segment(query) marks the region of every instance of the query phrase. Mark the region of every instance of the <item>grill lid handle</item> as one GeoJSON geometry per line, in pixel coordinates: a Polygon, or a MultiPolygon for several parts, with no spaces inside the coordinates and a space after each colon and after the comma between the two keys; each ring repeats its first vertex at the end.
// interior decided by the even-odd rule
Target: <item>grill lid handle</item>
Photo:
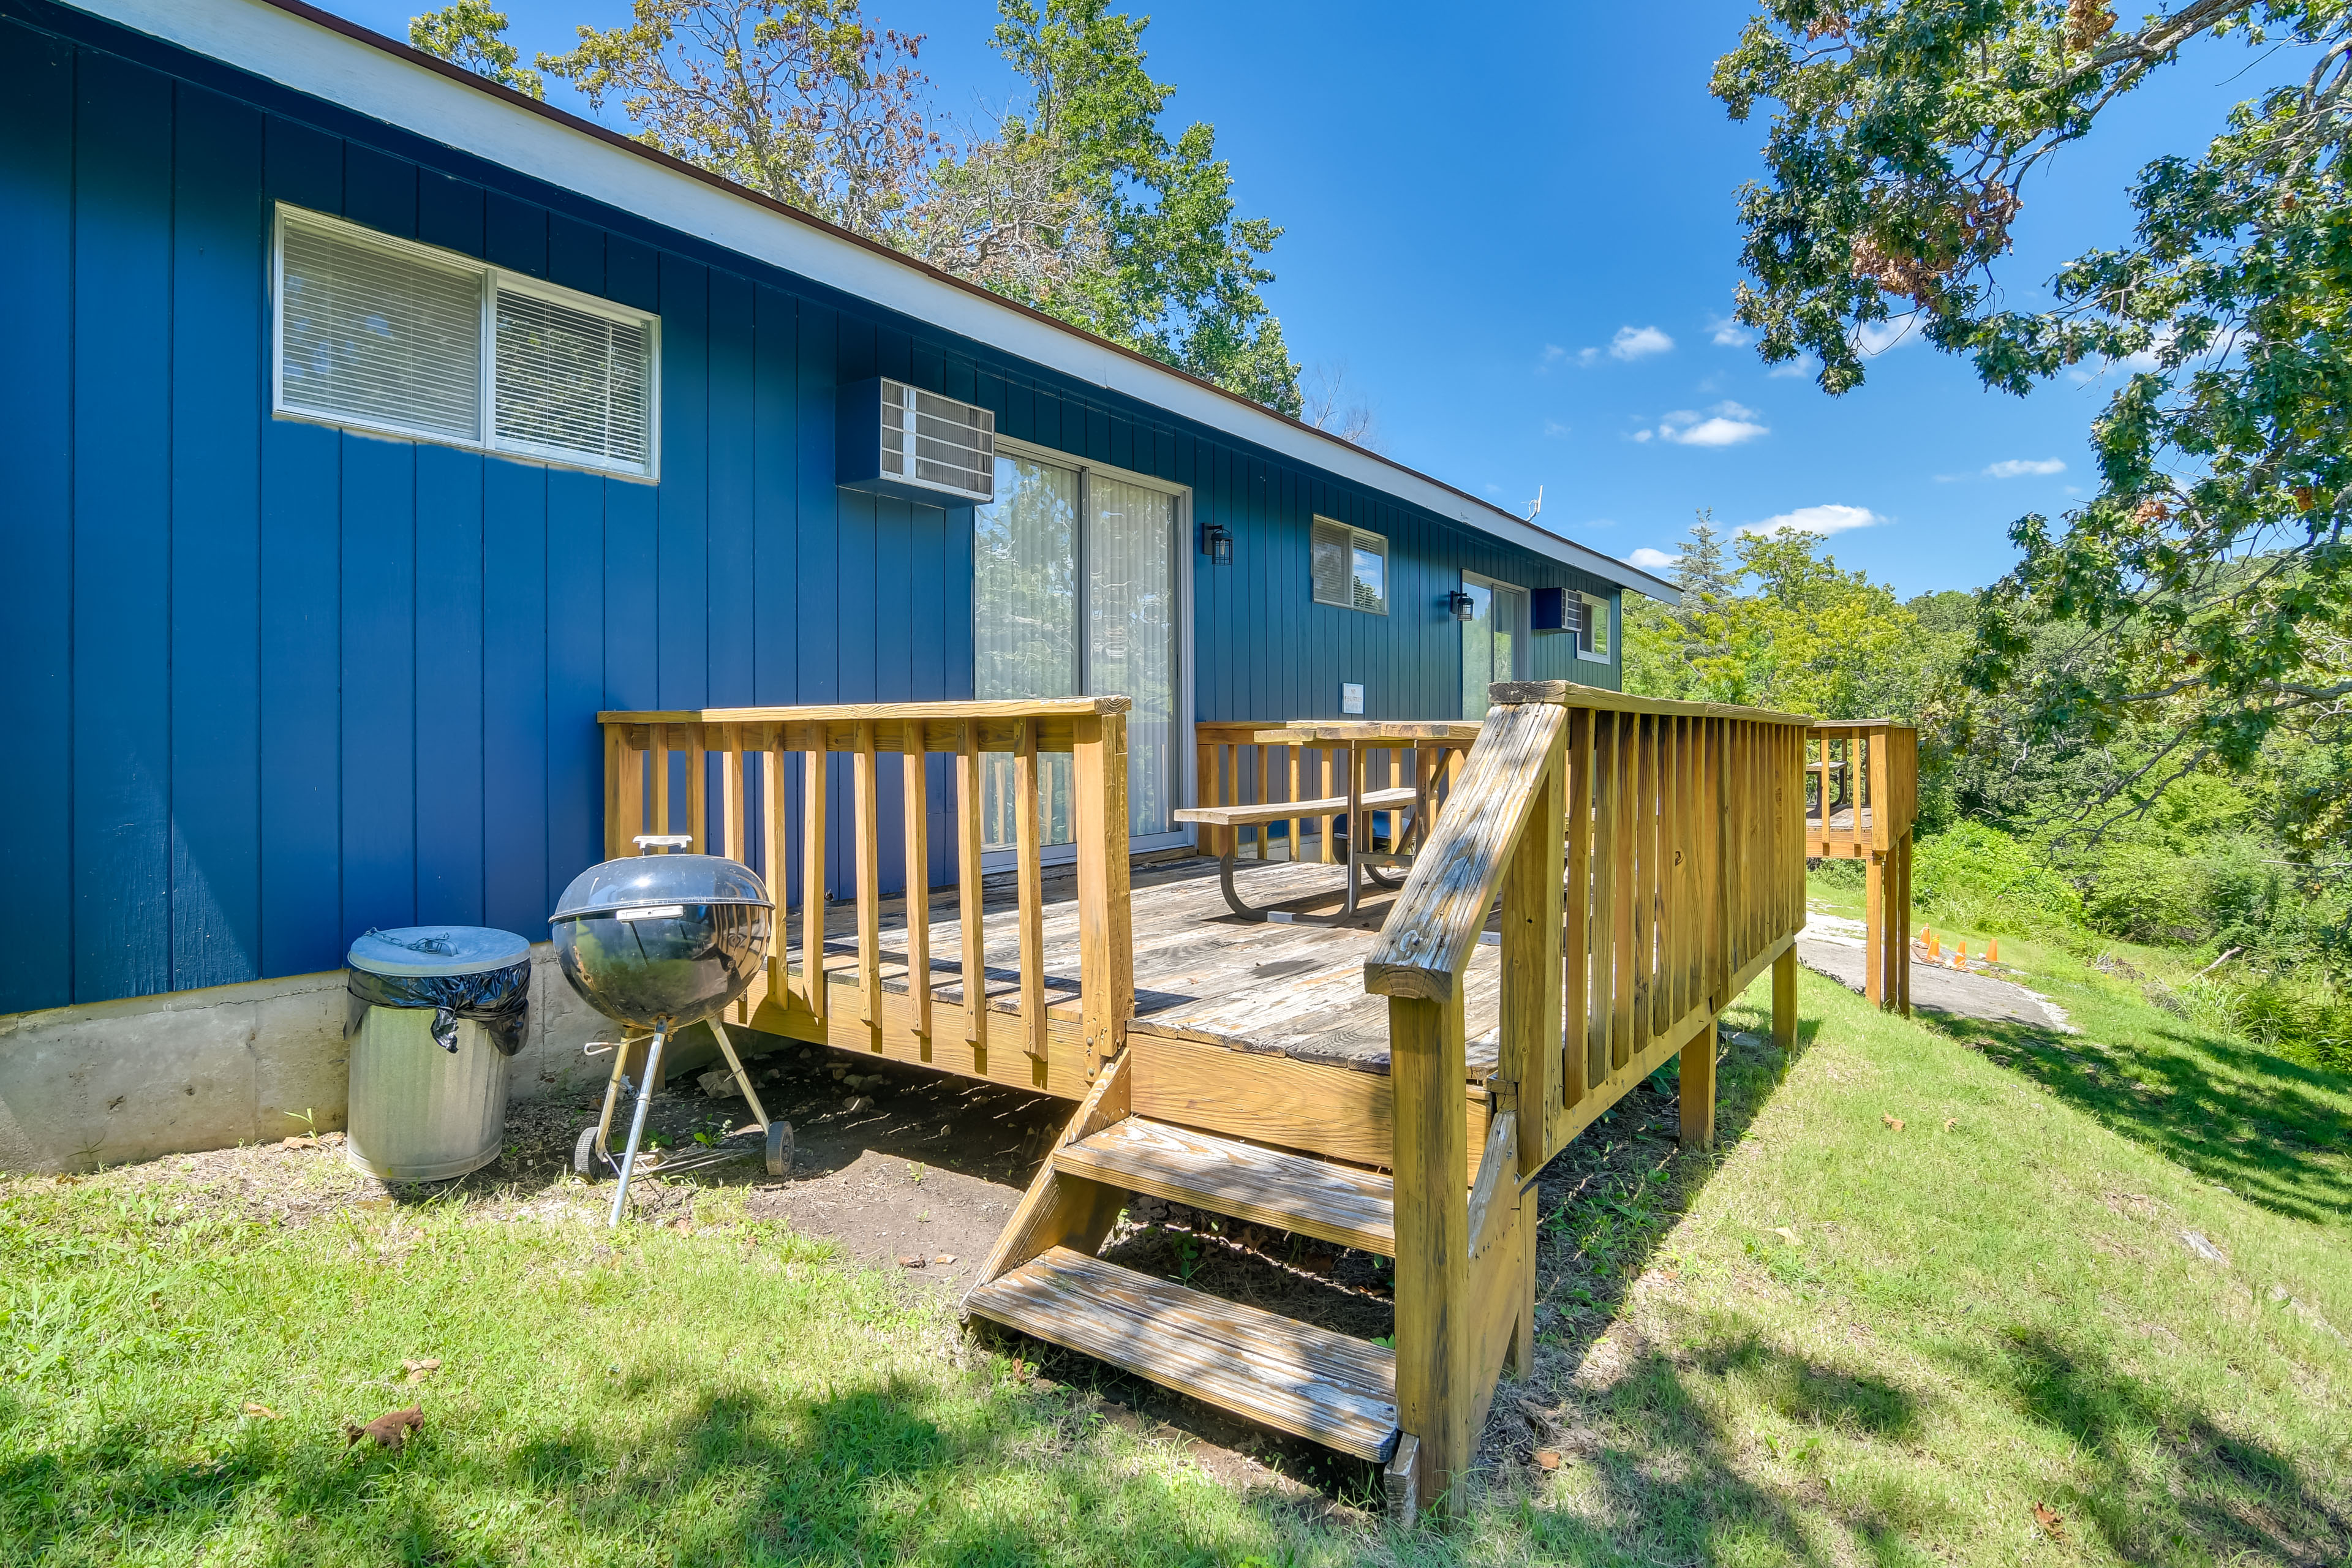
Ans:
{"type": "Polygon", "coordinates": [[[633,841],[638,847],[641,855],[649,854],[656,847],[666,851],[689,848],[693,841],[691,835],[641,835],[634,837],[633,841]]]}

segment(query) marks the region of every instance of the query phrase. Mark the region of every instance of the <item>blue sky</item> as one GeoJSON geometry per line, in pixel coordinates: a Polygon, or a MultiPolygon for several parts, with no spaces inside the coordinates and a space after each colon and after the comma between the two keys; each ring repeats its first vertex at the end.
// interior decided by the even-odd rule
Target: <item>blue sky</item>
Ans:
{"type": "MultiPolygon", "coordinates": [[[[1727,528],[1790,517],[1833,531],[1832,553],[1907,595],[1990,583],[2013,561],[2007,526],[2029,510],[2056,514],[2094,484],[2086,433],[2111,386],[2067,379],[2022,400],[1980,390],[1967,364],[1909,341],[1878,356],[1864,388],[1833,400],[1803,375],[1770,373],[1725,324],[1738,274],[1735,192],[1759,170],[1763,123],[1733,124],[1705,89],[1713,60],[1735,43],[1748,8],[1709,2],[1672,8],[1513,4],[1450,7],[1190,0],[1156,7],[1146,40],[1154,76],[1178,84],[1170,116],[1213,123],[1245,212],[1284,224],[1268,296],[1309,371],[1344,367],[1345,385],[1374,409],[1381,444],[1394,458],[1518,510],[1542,489],[1544,524],[1614,556],[1671,550],[1698,507],[1727,528]]],[[[2091,142],[2064,150],[2051,174],[2028,186],[2008,279],[2014,299],[2029,302],[2061,259],[2126,234],[2126,183],[2150,156],[2197,151],[2232,103],[2300,66],[2227,45],[2196,51],[2158,89],[2119,104],[2091,142]]],[[[991,0],[866,0],[872,22],[927,36],[922,56],[942,108],[968,118],[1013,94],[1014,79],[989,47],[991,0]]],[[[568,47],[574,23],[617,24],[626,0],[508,0],[511,40],[530,53],[568,47]]],[[[327,0],[353,19],[402,37],[415,5],[327,0]]],[[[550,83],[550,99],[586,113],[563,83],[550,83]]]]}

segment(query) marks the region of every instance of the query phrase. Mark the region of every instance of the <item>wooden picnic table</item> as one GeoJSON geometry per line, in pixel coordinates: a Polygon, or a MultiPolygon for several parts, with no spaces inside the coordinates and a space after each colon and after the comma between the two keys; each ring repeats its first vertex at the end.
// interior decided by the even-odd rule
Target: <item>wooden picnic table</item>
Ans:
{"type": "MultiPolygon", "coordinates": [[[[1422,754],[1466,750],[1477,738],[1481,726],[1478,721],[1301,721],[1254,732],[1252,742],[1262,746],[1318,746],[1347,751],[1346,794],[1320,800],[1272,802],[1245,805],[1186,808],[1174,814],[1177,820],[1232,829],[1312,816],[1334,816],[1344,822],[1347,842],[1344,919],[1357,911],[1361,873],[1386,887],[1397,886],[1381,877],[1380,868],[1410,868],[1413,856],[1406,847],[1407,832],[1416,846],[1425,836],[1431,815],[1430,793],[1435,770],[1422,754]],[[1367,752],[1375,750],[1407,750],[1415,752],[1412,785],[1367,790],[1367,752]],[[1410,829],[1391,832],[1389,850],[1370,849],[1370,820],[1374,812],[1411,806],[1410,829]]],[[[1221,860],[1221,877],[1228,906],[1245,918],[1265,920],[1266,913],[1245,905],[1232,883],[1237,835],[1229,830],[1221,860]]]]}

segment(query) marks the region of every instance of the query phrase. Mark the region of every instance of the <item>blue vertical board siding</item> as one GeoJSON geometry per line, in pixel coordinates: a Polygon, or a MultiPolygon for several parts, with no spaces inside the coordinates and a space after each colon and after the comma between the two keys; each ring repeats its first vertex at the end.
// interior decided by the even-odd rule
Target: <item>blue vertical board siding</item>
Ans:
{"type": "Polygon", "coordinates": [[[712,271],[708,293],[707,592],[708,636],[707,704],[713,706],[748,706],[755,687],[757,601],[756,463],[752,418],[756,402],[754,377],[754,302],[751,284],[732,273],[712,271]]]}
{"type": "Polygon", "coordinates": [[[419,170],[416,199],[418,240],[478,258],[484,254],[485,194],[479,185],[429,169],[419,170]]]}
{"type": "Polygon", "coordinates": [[[350,221],[403,238],[417,238],[418,209],[418,178],[416,166],[407,160],[390,157],[361,143],[346,142],[344,146],[344,216],[350,221]]]}
{"type": "Polygon", "coordinates": [[[658,496],[658,706],[667,709],[694,709],[708,705],[709,663],[709,268],[667,255],[660,263],[662,380],[662,451],[658,496]]]}
{"type": "Polygon", "coordinates": [[[480,925],[484,919],[484,640],[487,616],[496,611],[485,592],[483,522],[485,458],[474,453],[424,443],[415,447],[415,832],[417,921],[480,925]]]}
{"type": "Polygon", "coordinates": [[[74,111],[76,129],[72,384],[75,430],[104,437],[73,444],[73,994],[77,1001],[168,990],[172,945],[169,895],[170,703],[170,228],[153,216],[171,210],[172,81],[120,58],[86,51],[79,61],[74,111]]]}
{"type": "Polygon", "coordinates": [[[253,285],[267,262],[267,220],[260,196],[263,120],[256,109],[184,84],[177,92],[173,237],[171,656],[173,989],[244,982],[260,973],[259,797],[260,723],[259,436],[253,412],[266,402],[264,299],[253,285]]]}
{"type": "Polygon", "coordinates": [[[485,920],[490,926],[546,939],[548,866],[548,647],[549,470],[493,458],[485,466],[484,576],[491,604],[484,637],[484,753],[485,920]]]}
{"type": "MultiPolygon", "coordinates": [[[[551,900],[602,845],[599,709],[962,698],[972,694],[972,514],[839,490],[832,484],[836,390],[846,376],[885,373],[991,408],[1005,437],[1176,481],[1192,494],[1177,569],[1192,573],[1194,713],[1208,720],[1333,714],[1341,679],[1364,680],[1375,714],[1450,714],[1460,705],[1460,636],[1441,601],[1466,568],[1526,586],[1604,587],[1566,567],[1125,395],[1034,364],[61,7],[0,0],[0,278],[24,309],[0,343],[1,659],[19,766],[0,771],[0,1012],[331,968],[358,928],[403,921],[484,921],[542,937],[551,900]],[[655,485],[271,416],[270,218],[282,201],[661,314],[663,472],[655,485]],[[1318,511],[1390,538],[1392,609],[1385,617],[1311,604],[1307,532],[1318,511]],[[1197,531],[1213,522],[1234,531],[1236,565],[1209,566],[1197,531]]],[[[934,882],[954,875],[952,767],[930,762],[934,882]]],[[[838,894],[852,867],[849,767],[835,759],[830,880],[838,894]]],[[[1621,667],[1577,661],[1566,638],[1539,638],[1534,668],[1613,687],[1621,667]]],[[[885,884],[900,883],[899,763],[880,775],[885,884]]]]}
{"type": "Polygon", "coordinates": [[[575,471],[552,469],[548,472],[546,757],[547,779],[546,881],[542,914],[580,870],[603,858],[603,736],[594,716],[603,707],[604,515],[606,495],[645,488],[575,471]]]}
{"type": "Polygon", "coordinates": [[[416,448],[409,443],[346,435],[342,452],[341,584],[342,935],[346,943],[370,929],[415,924],[417,721],[415,639],[418,608],[415,585],[416,448]]]}
{"type": "Polygon", "coordinates": [[[64,42],[0,21],[0,296],[20,303],[0,343],[0,540],[5,540],[5,565],[0,572],[0,669],[8,673],[4,699],[14,763],[0,772],[0,879],[11,895],[0,902],[0,1011],[60,1005],[72,1000],[72,686],[71,682],[73,378],[72,373],[74,50],[64,42]]]}

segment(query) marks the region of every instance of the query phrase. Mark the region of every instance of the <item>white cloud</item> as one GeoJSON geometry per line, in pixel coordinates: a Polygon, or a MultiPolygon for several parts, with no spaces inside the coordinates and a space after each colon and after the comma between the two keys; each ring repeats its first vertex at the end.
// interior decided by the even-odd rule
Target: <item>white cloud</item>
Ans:
{"type": "Polygon", "coordinates": [[[1654,326],[1634,327],[1628,325],[1621,327],[1612,338],[1609,350],[1611,356],[1624,361],[1633,361],[1670,351],[1675,346],[1672,338],[1654,326]]]}
{"type": "Polygon", "coordinates": [[[1538,369],[1547,369],[1562,360],[1569,352],[1561,345],[1547,343],[1544,347],[1539,357],[1538,369]]]}
{"type": "Polygon", "coordinates": [[[1811,354],[1801,354],[1792,359],[1775,365],[1768,371],[1768,377],[1777,379],[1811,376],[1817,374],[1820,369],[1820,362],[1811,354]]]}
{"type": "Polygon", "coordinates": [[[1626,559],[1629,563],[1644,571],[1656,572],[1670,570],[1678,563],[1680,557],[1649,547],[1638,547],[1626,559]]]}
{"type": "Polygon", "coordinates": [[[1569,435],[1570,426],[1563,423],[1548,418],[1543,422],[1542,433],[1545,437],[1556,438],[1569,435]]]}
{"type": "Polygon", "coordinates": [[[1743,534],[1770,534],[1784,531],[1804,531],[1826,536],[1885,522],[1888,520],[1865,508],[1832,503],[1801,508],[1766,519],[1760,522],[1741,525],[1738,531],[1743,534]]]}
{"type": "Polygon", "coordinates": [[[2067,466],[2063,460],[2053,458],[2046,459],[2005,459],[1990,464],[1983,471],[1986,477],[2000,479],[2029,476],[2046,476],[2064,471],[2067,466]]]}
{"type": "Polygon", "coordinates": [[[1601,352],[1598,348],[1588,346],[1579,351],[1576,357],[1578,365],[1588,367],[1596,363],[1601,352]]]}
{"type": "Polygon", "coordinates": [[[1646,426],[1633,433],[1629,439],[1638,443],[1647,442],[1653,438],[1654,432],[1646,426]]]}
{"type": "Polygon", "coordinates": [[[1898,346],[1921,341],[1920,335],[1912,331],[1916,320],[1916,314],[1907,314],[1888,321],[1859,322],[1850,337],[1854,348],[1863,358],[1875,357],[1898,346]]]}
{"type": "Polygon", "coordinates": [[[1712,342],[1717,346],[1744,347],[1753,341],[1753,334],[1738,321],[1728,317],[1710,317],[1709,323],[1712,342]]]}
{"type": "MultiPolygon", "coordinates": [[[[1709,447],[1738,445],[1769,433],[1769,427],[1760,423],[1756,411],[1729,400],[1713,405],[1705,418],[1694,411],[1679,410],[1667,414],[1654,433],[1659,438],[1675,444],[1709,447]]],[[[1647,438],[1647,432],[1635,439],[1647,438]]]]}

